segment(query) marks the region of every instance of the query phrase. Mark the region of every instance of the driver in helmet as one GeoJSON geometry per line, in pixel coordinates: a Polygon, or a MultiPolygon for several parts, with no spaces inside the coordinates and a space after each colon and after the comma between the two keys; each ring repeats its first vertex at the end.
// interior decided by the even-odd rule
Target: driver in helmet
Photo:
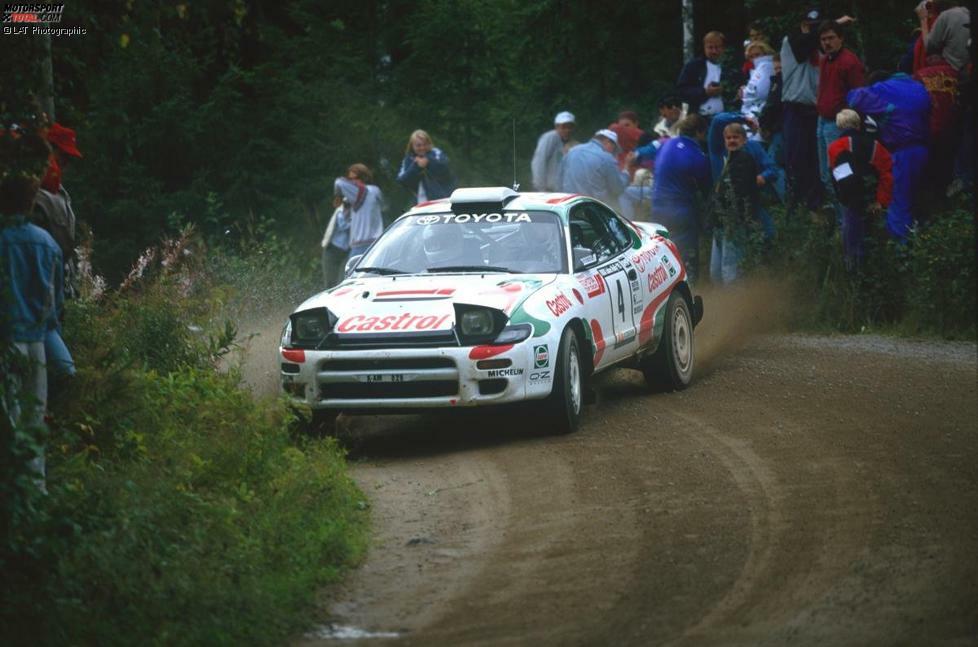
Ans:
{"type": "Polygon", "coordinates": [[[513,268],[526,272],[558,272],[561,268],[561,251],[560,247],[562,240],[560,229],[553,223],[540,221],[522,224],[520,228],[520,236],[517,240],[518,245],[514,252],[513,259],[519,267],[513,268]]]}
{"type": "Polygon", "coordinates": [[[440,223],[426,226],[422,235],[424,251],[427,259],[427,268],[436,268],[474,264],[464,259],[464,235],[460,226],[449,223],[440,223]]]}

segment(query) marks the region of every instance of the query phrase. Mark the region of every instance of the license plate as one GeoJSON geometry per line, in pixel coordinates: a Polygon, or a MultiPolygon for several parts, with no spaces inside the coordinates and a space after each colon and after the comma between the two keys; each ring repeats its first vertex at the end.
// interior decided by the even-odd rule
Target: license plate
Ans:
{"type": "Polygon", "coordinates": [[[411,376],[404,374],[368,374],[359,376],[359,381],[369,383],[396,383],[408,381],[411,376]]]}

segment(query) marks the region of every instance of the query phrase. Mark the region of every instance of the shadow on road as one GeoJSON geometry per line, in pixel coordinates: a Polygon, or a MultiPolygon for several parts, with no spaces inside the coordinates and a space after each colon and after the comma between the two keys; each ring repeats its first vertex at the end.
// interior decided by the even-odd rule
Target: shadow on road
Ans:
{"type": "Polygon", "coordinates": [[[419,414],[415,415],[354,416],[341,416],[338,422],[337,437],[348,450],[350,460],[409,459],[480,450],[500,445],[524,442],[537,442],[551,436],[544,419],[532,412],[528,406],[498,410],[484,409],[419,414]]]}

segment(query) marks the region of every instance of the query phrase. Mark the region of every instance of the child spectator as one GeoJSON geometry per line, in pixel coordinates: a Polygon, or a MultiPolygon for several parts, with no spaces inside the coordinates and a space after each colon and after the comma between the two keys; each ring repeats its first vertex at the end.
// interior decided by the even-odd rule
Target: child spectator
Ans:
{"type": "Polygon", "coordinates": [[[851,271],[858,269],[864,256],[865,226],[868,212],[878,216],[890,203],[893,185],[892,164],[890,155],[886,148],[871,136],[861,131],[861,118],[854,110],[844,109],[837,115],[836,122],[843,135],[830,145],[828,152],[836,194],[844,209],[842,228],[842,238],[846,268],[851,271]],[[870,191],[869,185],[873,175],[877,176],[875,192],[870,191]],[[874,201],[870,202],[870,195],[875,195],[874,201]]]}

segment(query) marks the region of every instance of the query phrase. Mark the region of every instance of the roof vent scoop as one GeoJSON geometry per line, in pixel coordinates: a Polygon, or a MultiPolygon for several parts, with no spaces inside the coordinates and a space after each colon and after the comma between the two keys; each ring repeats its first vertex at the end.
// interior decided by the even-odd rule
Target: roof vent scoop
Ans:
{"type": "Polygon", "coordinates": [[[507,187],[479,187],[475,188],[463,188],[457,189],[449,196],[453,213],[470,213],[474,211],[484,211],[501,212],[510,201],[519,196],[517,192],[507,187]]]}

